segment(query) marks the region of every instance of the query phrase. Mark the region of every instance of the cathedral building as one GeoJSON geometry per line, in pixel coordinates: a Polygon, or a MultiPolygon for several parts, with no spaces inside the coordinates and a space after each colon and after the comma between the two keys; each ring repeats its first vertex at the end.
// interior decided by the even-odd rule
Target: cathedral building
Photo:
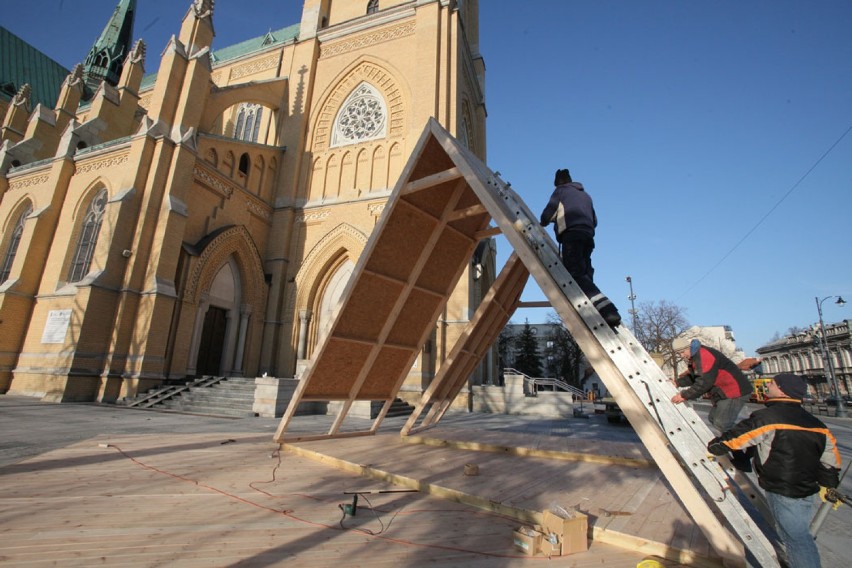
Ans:
{"type": "MultiPolygon", "coordinates": [[[[153,50],[162,54],[155,73],[146,74],[146,44],[131,37],[136,0],[121,0],[96,45],[62,81],[54,104],[34,101],[36,77],[12,86],[0,103],[0,391],[56,401],[116,402],[167,382],[203,375],[297,377],[328,330],[345,285],[428,118],[433,117],[480,158],[485,160],[484,62],[478,50],[478,2],[474,0],[304,0],[301,22],[237,44],[214,49],[216,13],[213,0],[192,0],[168,45],[153,50]]],[[[491,239],[482,241],[404,384],[401,396],[417,401],[495,277],[495,245],[491,239]]],[[[495,363],[489,359],[477,370],[473,383],[494,383],[495,363]]]]}

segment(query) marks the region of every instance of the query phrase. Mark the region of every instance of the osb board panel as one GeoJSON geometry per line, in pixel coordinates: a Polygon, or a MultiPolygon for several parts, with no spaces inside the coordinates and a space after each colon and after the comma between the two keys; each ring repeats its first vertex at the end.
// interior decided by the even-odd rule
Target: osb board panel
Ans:
{"type": "Polygon", "coordinates": [[[487,227],[491,216],[484,212],[483,214],[467,217],[457,220],[451,221],[448,225],[461,233],[472,236],[477,232],[487,227]]]}
{"type": "Polygon", "coordinates": [[[455,166],[455,164],[446,151],[433,135],[430,135],[422,149],[415,165],[411,171],[408,181],[415,181],[420,179],[449,169],[455,166]]]}
{"type": "MultiPolygon", "coordinates": [[[[452,172],[455,166],[443,147],[434,140],[436,132],[427,126],[388,202],[379,225],[371,237],[347,287],[341,306],[326,342],[317,352],[317,361],[306,372],[299,398],[311,400],[333,399],[376,400],[392,398],[460,276],[477,240],[441,225],[452,216],[458,197],[463,191],[475,195],[465,184],[465,180],[452,172]],[[409,182],[423,180],[420,190],[409,182]],[[406,186],[413,190],[405,195],[406,186]]],[[[487,225],[488,215],[480,215],[480,227],[472,223],[469,229],[472,233],[487,225]]]]}
{"type": "Polygon", "coordinates": [[[366,344],[351,342],[332,337],[328,339],[327,352],[334,355],[320,358],[313,362],[311,373],[312,379],[305,388],[303,399],[330,400],[349,399],[350,390],[357,375],[365,363],[372,347],[366,344]]]}
{"type": "Polygon", "coordinates": [[[389,276],[402,281],[407,280],[429,239],[438,225],[438,221],[405,203],[399,202],[392,206],[392,211],[379,229],[381,233],[365,266],[366,270],[389,276]]]}
{"type": "Polygon", "coordinates": [[[444,301],[442,297],[413,288],[388,337],[387,341],[392,344],[410,346],[416,348],[421,340],[424,330],[424,319],[427,325],[431,324],[437,311],[444,301]]]}
{"type": "Polygon", "coordinates": [[[390,315],[396,300],[403,292],[403,284],[382,278],[376,275],[365,272],[361,274],[356,285],[352,290],[347,302],[342,309],[333,329],[333,335],[361,339],[365,341],[375,341],[390,315]]]}
{"type": "Polygon", "coordinates": [[[440,218],[444,211],[446,205],[459,185],[460,180],[456,178],[432,186],[427,189],[406,194],[400,198],[400,203],[408,203],[436,218],[440,218]]]}
{"type": "Polygon", "coordinates": [[[441,368],[435,381],[440,381],[431,400],[454,399],[463,386],[472,369],[478,365],[488,348],[495,340],[514,312],[529,275],[527,269],[517,256],[513,254],[479,307],[471,322],[454,348],[447,363],[441,368]]]}
{"type": "Polygon", "coordinates": [[[383,347],[375,362],[371,367],[370,371],[356,398],[360,400],[386,400],[392,398],[397,394],[393,391],[396,385],[390,378],[396,379],[406,373],[411,365],[413,355],[416,350],[406,350],[387,347],[383,347]]]}
{"type": "Polygon", "coordinates": [[[456,206],[456,209],[464,209],[470,207],[476,206],[482,204],[479,198],[469,185],[465,189],[456,206]]]}
{"type": "Polygon", "coordinates": [[[417,282],[418,287],[433,291],[443,296],[448,295],[456,284],[459,266],[464,264],[471,255],[475,246],[476,242],[452,230],[444,230],[430,254],[427,264],[428,269],[423,270],[417,282]]]}

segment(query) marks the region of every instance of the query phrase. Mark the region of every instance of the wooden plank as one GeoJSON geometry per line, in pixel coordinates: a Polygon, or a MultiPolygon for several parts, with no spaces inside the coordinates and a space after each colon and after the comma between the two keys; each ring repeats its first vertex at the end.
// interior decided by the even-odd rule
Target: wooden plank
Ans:
{"type": "Polygon", "coordinates": [[[404,195],[431,188],[444,183],[458,179],[461,175],[460,171],[456,166],[443,171],[407,183],[400,194],[404,195]]]}
{"type": "Polygon", "coordinates": [[[431,404],[431,409],[423,423],[422,428],[431,426],[438,421],[463,386],[471,368],[478,364],[485,353],[483,346],[487,349],[493,342],[506,322],[510,319],[528,277],[528,272],[517,256],[513,253],[492,285],[441,367],[438,373],[424,392],[419,403],[402,429],[402,435],[408,435],[425,408],[431,404]]]}
{"type": "MultiPolygon", "coordinates": [[[[480,204],[475,205],[463,209],[454,211],[449,217],[447,221],[453,221],[461,219],[483,215],[488,213],[486,208],[480,204]]],[[[477,236],[482,232],[477,232],[477,236]]]]}
{"type": "Polygon", "coordinates": [[[527,301],[525,302],[520,302],[518,308],[548,308],[553,307],[549,301],[527,301]]]}
{"type": "Polygon", "coordinates": [[[324,435],[317,434],[285,436],[280,443],[284,444],[300,442],[313,441],[332,439],[341,439],[366,436],[374,435],[376,433],[372,430],[352,432],[340,432],[338,427],[336,430],[333,426],[328,434],[324,435]]]}
{"type": "Polygon", "coordinates": [[[410,436],[402,438],[407,443],[428,445],[442,447],[451,447],[466,450],[490,452],[495,452],[505,455],[525,456],[570,461],[577,461],[630,467],[649,468],[657,468],[653,461],[608,455],[545,449],[507,446],[499,443],[488,443],[476,441],[449,441],[437,438],[410,436]]]}
{"type": "Polygon", "coordinates": [[[497,227],[492,227],[490,228],[476,232],[474,235],[475,239],[479,241],[484,239],[502,234],[501,228],[497,227]]]}

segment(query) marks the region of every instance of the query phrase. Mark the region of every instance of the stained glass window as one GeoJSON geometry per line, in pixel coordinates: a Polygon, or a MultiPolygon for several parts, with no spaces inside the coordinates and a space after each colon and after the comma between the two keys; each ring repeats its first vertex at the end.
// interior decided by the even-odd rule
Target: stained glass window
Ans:
{"type": "Polygon", "coordinates": [[[32,213],[32,205],[28,205],[24,211],[20,215],[11,235],[9,245],[6,252],[0,272],[0,283],[4,282],[8,279],[20,242],[26,218],[32,213]]]}
{"type": "Polygon", "coordinates": [[[258,104],[243,103],[240,107],[237,114],[237,119],[235,127],[234,138],[241,140],[252,142],[257,142],[258,135],[262,116],[262,106],[258,104]]]}
{"type": "Polygon", "coordinates": [[[387,113],[384,101],[380,93],[368,83],[363,82],[352,92],[343,104],[336,118],[331,144],[332,147],[356,143],[385,136],[387,123],[387,113]]]}
{"type": "Polygon", "coordinates": [[[102,189],[93,199],[83,220],[68,278],[68,282],[76,282],[81,280],[89,271],[103,218],[108,195],[106,189],[102,189]]]}

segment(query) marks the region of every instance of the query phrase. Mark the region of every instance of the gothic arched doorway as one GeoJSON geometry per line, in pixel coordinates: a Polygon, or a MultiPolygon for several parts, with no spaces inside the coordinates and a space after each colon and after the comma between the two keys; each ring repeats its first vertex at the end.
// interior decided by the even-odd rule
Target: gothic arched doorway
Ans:
{"type": "Polygon", "coordinates": [[[239,271],[232,255],[218,270],[208,292],[202,296],[197,326],[201,328],[197,336],[195,374],[202,375],[219,375],[230,372],[234,369],[242,369],[241,361],[234,361],[237,337],[235,322],[240,321],[240,311],[241,289],[239,271]]]}
{"type": "Polygon", "coordinates": [[[340,264],[328,278],[327,282],[323,290],[322,295],[318,303],[317,314],[315,321],[316,329],[316,337],[314,343],[314,348],[319,345],[330,330],[335,310],[354,269],[354,262],[348,258],[340,264]]]}

